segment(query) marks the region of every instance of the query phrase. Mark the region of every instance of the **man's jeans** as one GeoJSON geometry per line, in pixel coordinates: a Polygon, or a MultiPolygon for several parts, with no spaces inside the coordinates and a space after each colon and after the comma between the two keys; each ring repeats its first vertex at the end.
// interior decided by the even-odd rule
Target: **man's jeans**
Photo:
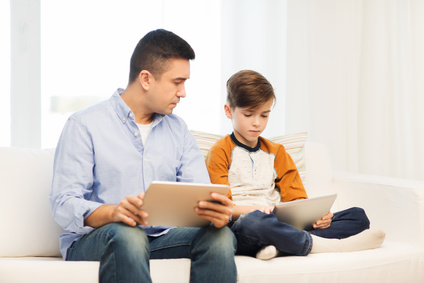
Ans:
{"type": "Polygon", "coordinates": [[[312,248],[312,239],[311,234],[325,238],[335,238],[340,239],[349,237],[369,228],[370,223],[363,209],[355,207],[346,210],[334,213],[330,227],[326,229],[314,229],[311,227],[304,230],[299,230],[288,224],[279,221],[273,213],[267,214],[259,211],[255,211],[242,216],[230,226],[237,239],[237,254],[253,256],[263,247],[269,245],[274,245],[283,255],[305,255],[309,254],[312,248]]]}
{"type": "Polygon", "coordinates": [[[121,223],[112,223],[99,228],[77,240],[68,250],[67,261],[100,261],[100,268],[99,272],[100,282],[121,282],[125,283],[142,282],[151,282],[149,267],[149,259],[189,258],[191,261],[190,282],[236,282],[237,273],[234,258],[236,247],[235,237],[227,226],[220,229],[210,226],[203,228],[176,228],[171,230],[166,234],[159,237],[148,237],[140,227],[131,227],[121,223]]]}

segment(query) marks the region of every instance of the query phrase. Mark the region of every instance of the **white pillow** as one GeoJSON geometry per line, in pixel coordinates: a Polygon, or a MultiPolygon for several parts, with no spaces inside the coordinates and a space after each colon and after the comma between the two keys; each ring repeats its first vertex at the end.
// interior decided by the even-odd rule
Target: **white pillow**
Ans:
{"type": "Polygon", "coordinates": [[[223,137],[224,136],[214,134],[206,133],[207,132],[194,131],[192,130],[191,132],[195,138],[196,142],[199,147],[203,155],[205,158],[209,150],[217,141],[223,137]]]}
{"type": "Polygon", "coordinates": [[[305,156],[305,145],[307,138],[307,132],[301,132],[297,133],[279,136],[269,139],[276,143],[282,144],[290,155],[296,165],[297,168],[302,181],[305,186],[306,179],[305,156]]]}
{"type": "Polygon", "coordinates": [[[51,185],[54,149],[45,150],[25,149],[9,147],[10,148],[0,148],[0,235],[0,256],[60,256],[59,247],[59,235],[63,232],[53,219],[50,208],[48,197],[51,185]]]}

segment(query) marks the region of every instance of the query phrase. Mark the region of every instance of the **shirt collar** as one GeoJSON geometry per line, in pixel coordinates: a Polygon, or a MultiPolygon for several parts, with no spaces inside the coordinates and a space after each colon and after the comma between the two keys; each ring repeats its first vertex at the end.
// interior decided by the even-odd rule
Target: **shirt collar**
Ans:
{"type": "Polygon", "coordinates": [[[255,152],[259,150],[261,145],[260,144],[260,139],[258,139],[258,142],[256,146],[254,147],[253,148],[243,144],[237,140],[237,138],[235,136],[234,131],[231,135],[231,138],[235,144],[249,151],[250,152],[255,152]]]}
{"type": "MultiPolygon", "coordinates": [[[[134,115],[132,111],[128,106],[123,100],[120,95],[124,92],[124,89],[120,88],[118,88],[114,93],[110,99],[110,102],[115,111],[122,123],[126,123],[129,119],[130,120],[134,121],[134,115]]],[[[156,126],[163,119],[165,115],[155,113],[153,117],[152,128],[156,126]]]]}

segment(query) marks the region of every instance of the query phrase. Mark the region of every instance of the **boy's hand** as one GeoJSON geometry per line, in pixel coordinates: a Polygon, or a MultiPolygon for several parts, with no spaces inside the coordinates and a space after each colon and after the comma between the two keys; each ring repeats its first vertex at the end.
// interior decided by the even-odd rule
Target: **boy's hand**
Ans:
{"type": "Polygon", "coordinates": [[[333,214],[334,213],[330,212],[324,216],[319,220],[313,224],[313,228],[316,229],[325,229],[330,227],[332,220],[333,214]]]}
{"type": "Polygon", "coordinates": [[[198,203],[198,207],[195,208],[195,212],[200,216],[212,222],[215,227],[220,228],[227,225],[232,214],[233,210],[233,202],[226,196],[216,193],[211,193],[211,198],[212,196],[213,201],[201,201],[198,203]]]}
{"type": "Polygon", "coordinates": [[[273,206],[257,206],[257,208],[251,211],[258,210],[264,213],[268,214],[272,213],[275,207],[273,206]]]}

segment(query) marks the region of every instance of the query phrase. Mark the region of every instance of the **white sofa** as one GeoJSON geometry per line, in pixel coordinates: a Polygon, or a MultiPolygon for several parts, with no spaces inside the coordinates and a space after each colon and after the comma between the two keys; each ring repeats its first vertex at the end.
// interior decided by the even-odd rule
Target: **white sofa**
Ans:
{"type": "MultiPolygon", "coordinates": [[[[306,168],[305,183],[309,196],[314,196],[337,192],[338,197],[332,211],[354,206],[364,207],[370,219],[372,227],[383,229],[386,233],[386,239],[381,248],[357,252],[341,253],[311,254],[304,257],[287,256],[264,261],[249,257],[236,256],[239,282],[424,282],[424,182],[389,178],[332,171],[325,147],[319,144],[306,142],[305,159],[306,168]]],[[[58,239],[62,231],[52,218],[47,197],[49,192],[52,173],[53,149],[41,150],[14,148],[0,148],[0,281],[4,283],[26,282],[38,282],[47,283],[68,282],[89,283],[98,282],[98,262],[66,262],[60,257],[58,239]]],[[[151,273],[154,282],[189,282],[189,273],[190,263],[188,259],[174,259],[170,260],[151,260],[151,273]]],[[[303,142],[300,152],[294,153],[303,160],[303,142]]],[[[196,138],[202,137],[198,132],[196,138]]]]}

